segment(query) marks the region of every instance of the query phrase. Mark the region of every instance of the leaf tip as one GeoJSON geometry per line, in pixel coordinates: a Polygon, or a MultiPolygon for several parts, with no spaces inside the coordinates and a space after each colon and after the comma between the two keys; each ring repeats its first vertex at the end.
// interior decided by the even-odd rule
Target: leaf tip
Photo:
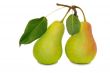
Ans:
{"type": "Polygon", "coordinates": [[[21,47],[21,43],[19,43],[19,47],[21,47]]]}

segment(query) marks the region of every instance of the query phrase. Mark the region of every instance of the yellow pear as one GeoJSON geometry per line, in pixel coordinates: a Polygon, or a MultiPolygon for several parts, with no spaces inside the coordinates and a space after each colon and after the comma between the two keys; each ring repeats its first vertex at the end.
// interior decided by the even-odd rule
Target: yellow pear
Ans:
{"type": "Polygon", "coordinates": [[[96,44],[94,39],[92,33],[91,25],[87,22],[81,22],[81,25],[80,32],[79,32],[76,34],[71,36],[68,40],[65,47],[65,51],[67,56],[71,62],[79,64],[86,64],[91,62],[94,58],[96,54],[97,49],[96,48],[96,44]]]}
{"type": "Polygon", "coordinates": [[[54,21],[49,27],[42,37],[36,42],[33,49],[33,53],[34,57],[38,60],[39,63],[44,64],[48,64],[46,65],[50,64],[53,64],[57,62],[61,56],[62,54],[62,45],[61,41],[62,43],[62,38],[64,31],[64,24],[62,22],[58,21],[54,21]]]}

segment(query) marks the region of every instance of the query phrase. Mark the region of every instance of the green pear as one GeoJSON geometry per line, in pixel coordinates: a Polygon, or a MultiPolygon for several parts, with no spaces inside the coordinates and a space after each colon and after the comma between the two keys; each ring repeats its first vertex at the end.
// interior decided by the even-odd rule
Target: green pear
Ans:
{"type": "Polygon", "coordinates": [[[51,64],[57,63],[57,62],[61,56],[62,54],[62,42],[61,44],[62,40],[62,39],[64,31],[64,24],[62,22],[58,21],[54,21],[49,27],[47,30],[35,44],[33,50],[33,54],[35,58],[36,58],[39,63],[48,65],[51,64]]]}
{"type": "Polygon", "coordinates": [[[86,64],[91,62],[94,58],[96,54],[97,49],[96,48],[96,44],[92,34],[91,25],[87,22],[81,22],[81,26],[80,30],[77,34],[73,35],[68,39],[65,47],[65,51],[67,56],[71,62],[79,64],[86,64]]]}

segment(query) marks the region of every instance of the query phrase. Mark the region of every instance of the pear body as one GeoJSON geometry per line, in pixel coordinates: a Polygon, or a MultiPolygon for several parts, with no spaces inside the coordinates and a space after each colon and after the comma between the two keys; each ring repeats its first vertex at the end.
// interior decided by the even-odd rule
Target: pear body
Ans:
{"type": "Polygon", "coordinates": [[[36,58],[39,63],[44,64],[48,64],[46,65],[51,64],[57,63],[57,62],[61,56],[62,54],[62,43],[61,43],[64,31],[64,24],[62,22],[58,21],[54,21],[48,28],[47,30],[35,44],[33,50],[33,54],[35,58],[36,58]]]}
{"type": "Polygon", "coordinates": [[[92,34],[91,25],[87,22],[81,22],[81,25],[80,32],[76,33],[78,34],[73,35],[68,39],[65,47],[65,51],[67,56],[71,62],[79,64],[86,64],[91,62],[95,56],[96,54],[97,49],[96,48],[96,44],[92,34]]]}

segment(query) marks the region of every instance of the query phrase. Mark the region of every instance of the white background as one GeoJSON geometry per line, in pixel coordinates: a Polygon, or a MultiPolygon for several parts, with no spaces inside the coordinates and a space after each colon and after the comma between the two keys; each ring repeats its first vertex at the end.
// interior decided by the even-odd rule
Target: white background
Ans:
{"type": "MultiPolygon", "coordinates": [[[[109,0],[0,0],[0,73],[99,73],[101,72],[102,73],[107,72],[105,73],[110,73],[110,8],[110,4],[109,0]],[[48,13],[49,13],[58,8],[61,8],[56,6],[56,3],[61,3],[71,5],[77,5],[81,7],[84,10],[87,20],[91,23],[92,27],[93,34],[97,44],[97,54],[95,58],[92,62],[92,63],[85,65],[79,65],[71,63],[66,56],[65,53],[64,49],[66,41],[69,37],[69,36],[66,30],[63,38],[63,52],[62,56],[57,64],[51,65],[42,65],[37,62],[34,58],[32,53],[34,42],[32,44],[26,45],[21,45],[23,46],[19,47],[19,40],[22,34],[27,23],[30,19],[37,18],[48,15],[48,13]]],[[[67,8],[64,8],[48,16],[48,22],[49,24],[55,20],[61,20],[62,16],[63,17],[67,10],[67,8]]],[[[79,17],[81,21],[83,20],[80,11],[78,11],[79,17]]]]}

